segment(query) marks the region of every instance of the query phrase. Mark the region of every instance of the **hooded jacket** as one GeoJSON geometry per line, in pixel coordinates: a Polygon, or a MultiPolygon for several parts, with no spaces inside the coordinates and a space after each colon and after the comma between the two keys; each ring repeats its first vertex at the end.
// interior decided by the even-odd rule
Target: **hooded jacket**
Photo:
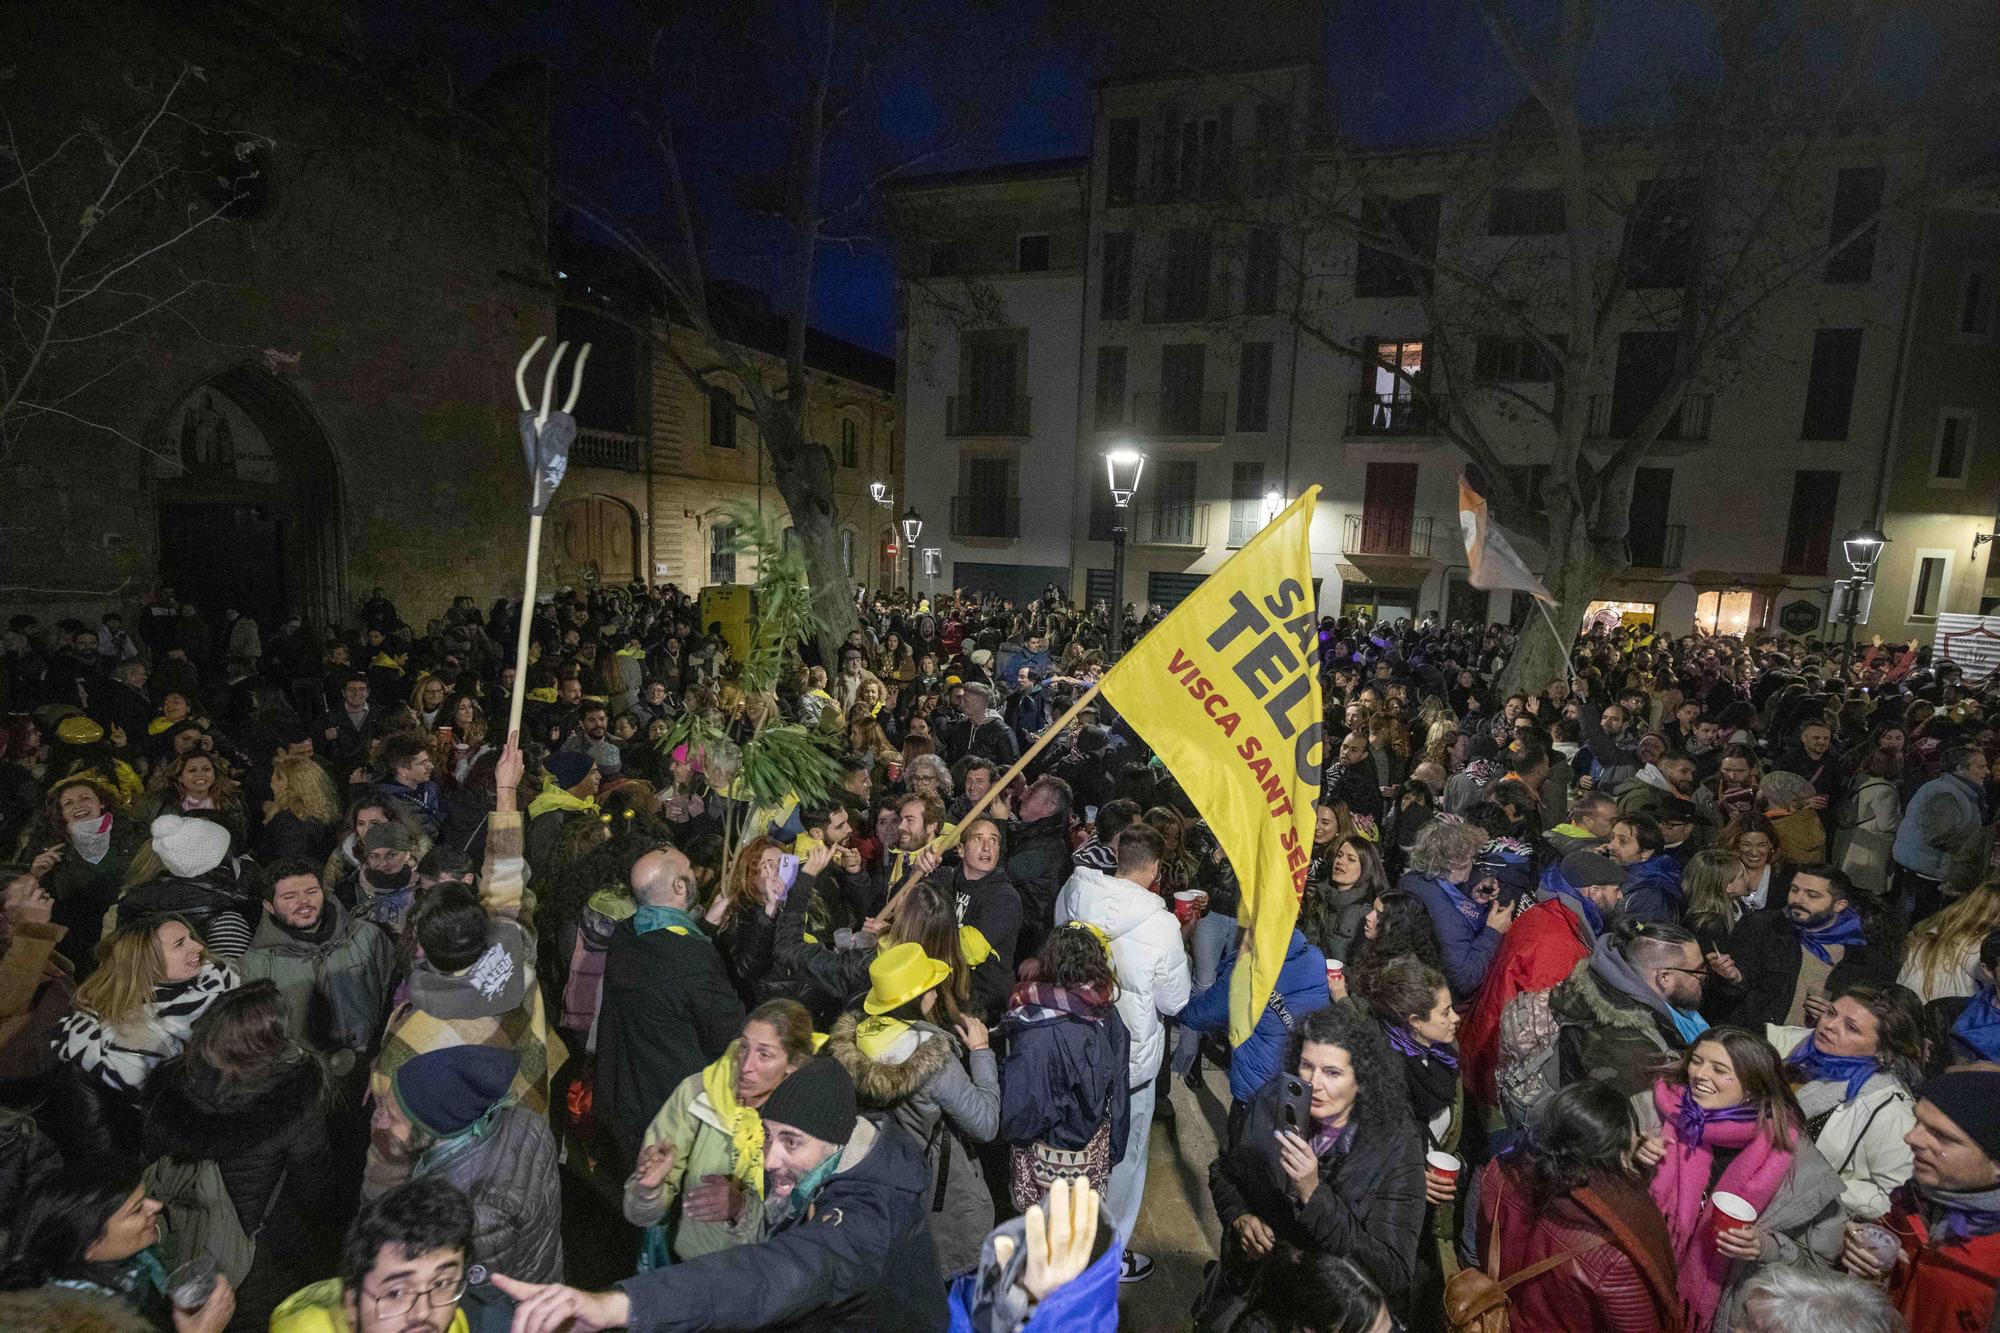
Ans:
{"type": "Polygon", "coordinates": [[[1083,1149],[1107,1116],[1111,1122],[1110,1151],[1114,1164],[1125,1154],[1129,1129],[1130,1099],[1127,1088],[1129,1037],[1114,1002],[1104,1006],[1101,1017],[1093,1019],[1088,1003],[1072,995],[1068,1007],[1018,1004],[1009,1010],[994,1033],[1004,1072],[1001,1082],[1001,1135],[1012,1145],[1025,1148],[1039,1142],[1067,1152],[1083,1149]]]}
{"type": "Polygon", "coordinates": [[[1104,931],[1118,986],[1117,1007],[1131,1037],[1129,1078],[1132,1088],[1142,1087],[1156,1076],[1164,1051],[1164,1016],[1175,1016],[1187,1005],[1192,981],[1178,923],[1171,911],[1150,890],[1121,878],[1087,868],[1075,869],[1057,899],[1054,922],[1078,921],[1104,931]]]}
{"type": "Polygon", "coordinates": [[[1521,994],[1546,990],[1568,977],[1578,964],[1588,959],[1597,938],[1574,901],[1560,894],[1522,911],[1506,935],[1476,998],[1466,1011],[1457,1037],[1465,1086],[1490,1106],[1499,1100],[1496,1084],[1501,1018],[1508,1004],[1521,994]]]}
{"type": "Polygon", "coordinates": [[[322,920],[332,922],[322,942],[304,939],[283,927],[270,912],[262,912],[249,948],[237,964],[244,981],[268,978],[278,986],[287,1008],[287,1028],[294,1038],[325,1055],[366,1055],[380,1029],[395,966],[395,948],[386,932],[354,917],[334,897],[325,897],[322,920]]]}
{"type": "Polygon", "coordinates": [[[1684,908],[1681,864],[1663,851],[1626,867],[1623,888],[1626,915],[1633,919],[1656,924],[1679,924],[1684,908]]]}
{"type": "Polygon", "coordinates": [[[630,1301],[629,1333],[680,1333],[715,1328],[848,1331],[855,1333],[936,1333],[950,1322],[943,1281],[927,1222],[931,1196],[920,1145],[892,1123],[864,1116],[858,1120],[834,1173],[820,1187],[804,1217],[776,1226],[765,1239],[638,1275],[620,1284],[630,1301]]]}
{"type": "MultiPolygon", "coordinates": [[[[1028,958],[1038,951],[1050,930],[1053,904],[1072,867],[1068,835],[1068,814],[1064,813],[1029,822],[1010,821],[1007,827],[1006,855],[1003,866],[1019,895],[1021,907],[1021,933],[1015,956],[1028,958]]],[[[1009,967],[1009,984],[1013,976],[1009,967]]]]}
{"type": "Polygon", "coordinates": [[[546,1116],[516,1104],[503,1104],[482,1127],[430,1144],[419,1157],[412,1177],[439,1177],[459,1189],[471,1205],[475,1220],[472,1259],[491,1270],[525,1282],[560,1282],[563,1277],[562,1208],[556,1143],[546,1116]]]}
{"type": "Polygon", "coordinates": [[[1617,950],[1615,936],[1607,935],[1597,939],[1589,958],[1577,964],[1569,977],[1552,989],[1549,998],[1550,1014],[1559,1026],[1560,1087],[1587,1076],[1606,1079],[1628,1096],[1648,1088],[1683,1047],[1667,1003],[1647,986],[1617,950]]]}
{"type": "MultiPolygon", "coordinates": [[[[1246,1041],[1235,1048],[1229,1070],[1230,1091],[1237,1102],[1247,1102],[1281,1071],[1286,1043],[1293,1028],[1309,1014],[1331,1003],[1325,956],[1294,928],[1272,997],[1246,1041]]],[[[1219,963],[1214,983],[1191,998],[1179,1017],[1182,1024],[1201,1033],[1226,1033],[1228,1027],[1230,982],[1239,954],[1232,946],[1219,963]]]]}

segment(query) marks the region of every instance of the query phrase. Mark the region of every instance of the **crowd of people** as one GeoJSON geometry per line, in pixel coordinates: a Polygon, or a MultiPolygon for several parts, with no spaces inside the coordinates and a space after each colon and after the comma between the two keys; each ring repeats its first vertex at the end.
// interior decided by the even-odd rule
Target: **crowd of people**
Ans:
{"type": "Polygon", "coordinates": [[[1889,1333],[2000,1328],[2000,786],[2000,696],[1913,646],[1840,658],[1799,640],[1710,638],[1595,625],[1540,689],[1500,690],[1516,642],[1508,626],[1321,622],[1327,757],[1299,914],[1273,993],[1245,1042],[1226,1038],[1246,894],[1216,835],[1128,718],[1076,702],[1106,668],[1106,618],[1064,600],[856,598],[860,627],[836,648],[786,643],[775,688],[751,688],[725,634],[676,588],[565,589],[533,608],[528,676],[513,672],[518,606],[460,599],[419,633],[378,589],[345,630],[205,615],[164,588],[125,620],[10,620],[0,664],[0,1327],[352,1333],[770,1328],[1107,1330],[1155,1261],[1134,1247],[1157,1123],[1215,1110],[1221,1144],[1203,1172],[1221,1233],[1184,1323],[1219,1333],[1482,1329],[1503,1314],[1520,1333],[1889,1333]],[[771,723],[798,724],[834,761],[838,780],[773,802],[744,778],[745,744],[771,723]],[[590,1201],[621,1217],[614,1287],[579,1286],[565,1218],[590,1201]]]}

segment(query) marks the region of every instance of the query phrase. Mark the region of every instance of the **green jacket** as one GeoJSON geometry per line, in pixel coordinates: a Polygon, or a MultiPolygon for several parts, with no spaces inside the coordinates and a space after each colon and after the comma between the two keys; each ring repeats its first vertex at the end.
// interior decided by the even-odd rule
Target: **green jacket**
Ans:
{"type": "Polygon", "coordinates": [[[268,977],[276,984],[287,1006],[287,1028],[292,1036],[327,1057],[365,1057],[382,1024],[394,971],[395,947],[387,933],[373,923],[355,918],[330,894],[324,898],[324,911],[333,923],[323,944],[302,940],[283,928],[267,910],[260,916],[249,947],[236,966],[245,981],[268,977]]]}
{"type": "MultiPolygon", "coordinates": [[[[757,1240],[756,1210],[747,1207],[735,1227],[725,1223],[695,1221],[684,1218],[676,1205],[686,1189],[709,1175],[735,1177],[755,1190],[762,1182],[745,1182],[736,1167],[731,1133],[703,1086],[706,1071],[685,1077],[645,1130],[641,1148],[664,1142],[672,1144],[676,1156],[658,1190],[643,1190],[628,1177],[624,1194],[624,1211],[627,1221],[642,1227],[665,1222],[669,1249],[676,1263],[757,1240]]],[[[734,1043],[722,1060],[733,1066],[737,1047],[734,1043]]]]}

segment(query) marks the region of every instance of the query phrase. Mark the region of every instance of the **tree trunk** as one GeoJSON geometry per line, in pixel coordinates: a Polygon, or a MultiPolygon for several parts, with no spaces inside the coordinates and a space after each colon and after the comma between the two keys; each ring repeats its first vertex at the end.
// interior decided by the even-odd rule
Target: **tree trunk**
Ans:
{"type": "Polygon", "coordinates": [[[1499,681],[1501,692],[1537,692],[1565,673],[1569,650],[1604,577],[1620,567],[1621,562],[1607,559],[1589,534],[1586,515],[1573,510],[1564,515],[1550,514],[1551,542],[1544,580],[1557,605],[1532,612],[1520,631],[1515,650],[1499,681]],[[1558,633],[1550,633],[1551,619],[1558,633]]]}
{"type": "Polygon", "coordinates": [[[823,625],[819,646],[822,661],[831,672],[837,668],[839,645],[859,626],[846,573],[840,561],[837,530],[832,506],[835,479],[830,457],[824,448],[803,438],[797,421],[780,405],[780,411],[760,414],[759,428],[771,461],[774,481],[788,508],[794,530],[803,547],[814,605],[823,625]]]}

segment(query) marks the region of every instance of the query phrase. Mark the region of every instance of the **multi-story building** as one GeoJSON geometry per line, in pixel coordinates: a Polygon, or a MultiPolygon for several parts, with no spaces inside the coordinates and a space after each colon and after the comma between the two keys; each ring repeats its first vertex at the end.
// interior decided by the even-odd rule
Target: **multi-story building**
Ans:
{"type": "MultiPolygon", "coordinates": [[[[742,504],[788,530],[791,521],[742,389],[724,369],[710,370],[699,383],[685,369],[746,362],[759,368],[773,386],[782,382],[782,325],[759,300],[739,291],[728,293],[737,341],[726,358],[716,356],[685,323],[655,316],[611,318],[580,283],[570,286],[571,302],[558,311],[558,336],[593,345],[569,476],[545,527],[543,568],[555,582],[671,583],[684,590],[753,580],[755,558],[733,554],[727,506],[742,504]]],[[[808,335],[808,437],[827,448],[834,464],[834,518],[843,570],[850,581],[878,588],[906,580],[908,564],[897,544],[893,504],[902,491],[891,360],[813,329],[808,335]]]]}
{"type": "MultiPolygon", "coordinates": [[[[1490,142],[1374,152],[1334,144],[1317,109],[1325,70],[1303,61],[1207,76],[1124,77],[1100,83],[1087,158],[907,182],[895,196],[905,228],[902,398],[918,502],[1001,520],[953,531],[945,558],[954,584],[1034,591],[1064,569],[1072,596],[1110,597],[1114,525],[1102,455],[1129,445],[1148,459],[1129,513],[1124,601],[1173,605],[1305,486],[1321,486],[1312,553],[1320,610],[1506,619],[1526,608],[1467,585],[1455,491],[1466,457],[1442,428],[1447,412],[1475,422],[1503,463],[1531,481],[1549,460],[1554,432],[1530,407],[1550,404],[1555,374],[1532,342],[1418,290],[1409,262],[1311,218],[1314,199],[1365,199],[1444,270],[1560,280],[1567,223],[1552,163],[1530,130],[1490,142]],[[973,434],[955,404],[994,404],[1025,385],[1033,405],[974,414],[1008,430],[973,434]]],[[[1920,260],[1914,199],[1922,163],[1861,135],[1817,145],[1776,245],[1825,255],[1754,309],[1696,382],[1637,470],[1628,513],[1630,566],[1600,588],[1601,606],[1675,630],[1749,628],[1823,618],[1830,582],[1846,573],[1839,536],[1873,518],[1904,348],[1900,333],[1920,260]]],[[[1591,380],[1566,387],[1586,413],[1585,457],[1601,462],[1657,401],[1675,359],[1671,312],[1690,261],[1671,239],[1694,207],[1673,163],[1642,140],[1609,149],[1606,169],[1632,205],[1590,220],[1630,262],[1591,380]]]]}

